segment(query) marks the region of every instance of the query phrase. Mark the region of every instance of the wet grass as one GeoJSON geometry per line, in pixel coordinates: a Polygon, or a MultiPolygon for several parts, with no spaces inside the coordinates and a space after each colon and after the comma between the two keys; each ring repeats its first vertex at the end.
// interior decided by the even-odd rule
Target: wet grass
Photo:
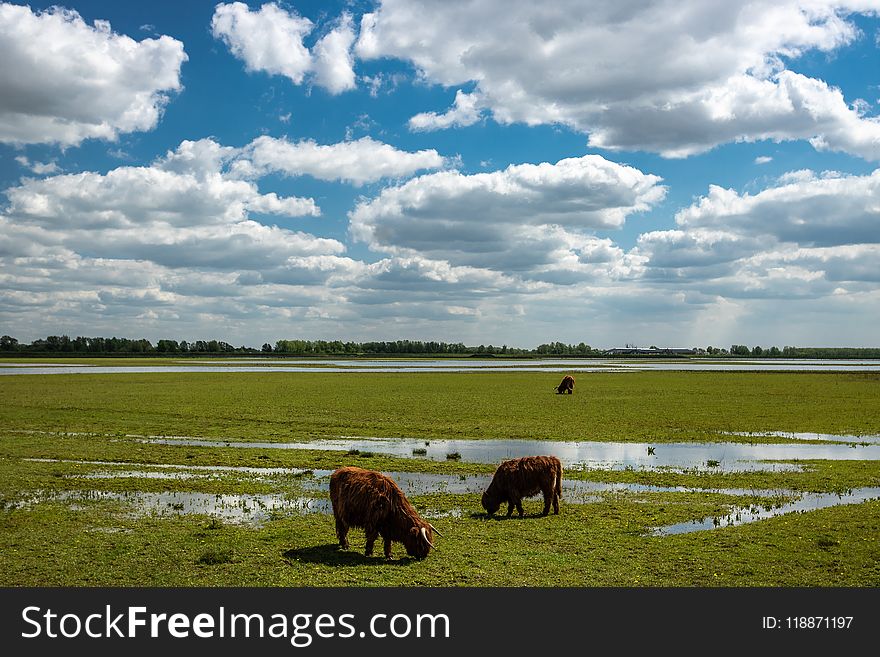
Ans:
{"type": "MultiPolygon", "coordinates": [[[[263,481],[227,472],[212,480],[86,479],[86,473],[108,467],[76,463],[31,462],[9,457],[0,460],[0,552],[4,560],[0,585],[269,586],[495,586],[880,586],[880,503],[873,502],[769,519],[752,524],[679,536],[649,537],[651,527],[727,515],[734,506],[778,504],[782,499],[759,491],[789,488],[837,490],[880,483],[880,464],[872,461],[814,461],[806,473],[741,473],[571,472],[572,476],[663,485],[698,485],[705,488],[754,487],[755,494],[742,496],[695,491],[672,493],[607,492],[586,505],[563,502],[560,516],[539,517],[540,500],[525,500],[526,518],[486,517],[476,495],[429,494],[411,498],[444,534],[436,551],[424,562],[411,561],[397,545],[393,564],[362,556],[364,534],[354,531],[351,551],[336,550],[332,515],[275,512],[260,526],[239,525],[204,516],[135,517],[119,502],[82,501],[71,507],[50,501],[21,508],[11,500],[27,490],[168,490],[234,493],[290,491],[300,495],[299,481],[308,475],[263,481]]],[[[459,464],[442,462],[435,464],[448,471],[459,464]]]]}
{"type": "Polygon", "coordinates": [[[576,470],[568,467],[564,477],[611,483],[625,483],[667,487],[681,487],[701,489],[787,490],[822,493],[844,493],[854,488],[880,486],[880,462],[859,460],[802,460],[789,462],[796,463],[804,468],[804,472],[727,472],[693,471],[689,472],[622,470],[576,470]]]}
{"type": "Polygon", "coordinates": [[[525,519],[488,519],[481,513],[477,496],[431,496],[430,505],[464,506],[462,517],[435,520],[444,537],[426,561],[413,561],[396,545],[393,562],[363,555],[363,534],[353,530],[350,551],[336,549],[331,515],[292,516],[275,519],[258,528],[226,524],[218,527],[202,516],[131,519],[120,516],[111,505],[97,503],[73,509],[57,504],[0,512],[0,549],[4,556],[1,585],[130,586],[645,586],[877,586],[880,582],[880,503],[875,502],[778,517],[743,526],[676,536],[652,537],[644,533],[652,526],[725,512],[724,497],[708,498],[703,494],[645,496],[614,495],[587,505],[564,504],[560,516],[536,517],[537,504],[527,504],[525,519]]]}
{"type": "MultiPolygon", "coordinates": [[[[65,463],[39,464],[22,459],[47,459],[116,462],[119,470],[140,469],[144,466],[177,465],[207,467],[283,468],[305,470],[333,470],[344,465],[353,465],[383,471],[449,474],[491,474],[496,467],[492,464],[469,463],[456,460],[437,461],[372,454],[367,457],[363,451],[354,456],[342,451],[256,449],[236,449],[146,444],[133,439],[42,434],[12,434],[0,432],[0,481],[6,489],[27,488],[39,472],[52,471],[56,476],[41,476],[47,488],[72,486],[68,478],[108,467],[65,463]]],[[[809,492],[843,492],[852,488],[880,485],[880,461],[850,460],[811,460],[783,461],[801,466],[805,472],[763,471],[728,472],[705,470],[682,471],[666,470],[599,470],[570,467],[565,468],[565,478],[618,483],[630,483],[669,487],[763,489],[781,488],[809,492]]],[[[264,493],[277,484],[257,481],[242,474],[224,474],[215,480],[196,479],[175,481],[176,489],[221,493],[227,479],[237,478],[250,488],[242,492],[264,493]]],[[[115,479],[113,490],[139,489],[160,490],[169,484],[164,480],[115,479]]],[[[81,479],[81,488],[95,487],[95,480],[81,479]]],[[[270,478],[270,480],[296,480],[297,474],[270,478]]]]}
{"type": "Polygon", "coordinates": [[[207,565],[214,565],[230,563],[233,561],[234,555],[234,549],[210,547],[196,559],[196,564],[207,565]]]}
{"type": "MultiPolygon", "coordinates": [[[[532,439],[646,441],[716,440],[722,432],[792,431],[858,435],[880,433],[880,375],[872,373],[762,372],[644,372],[580,374],[575,395],[554,395],[558,373],[519,372],[415,373],[155,373],[147,374],[12,376],[0,378],[0,428],[63,431],[90,431],[282,441],[344,435],[439,438],[521,438],[532,439]]],[[[758,441],[762,438],[727,436],[725,440],[758,441]]]]}
{"type": "MultiPolygon", "coordinates": [[[[332,515],[270,511],[261,525],[241,525],[202,515],[135,516],[117,501],[46,502],[21,505],[34,491],[182,492],[327,497],[304,484],[312,474],[205,473],[188,478],[114,477],[94,479],[92,473],[167,472],[160,465],[211,466],[332,470],[345,464],[385,471],[464,474],[492,473],[495,465],[386,456],[379,453],[180,446],[141,443],[123,434],[177,435],[283,441],[342,435],[405,436],[423,438],[516,438],[669,442],[719,440],[721,431],[803,431],[827,433],[880,433],[880,378],[875,374],[802,373],[668,372],[580,375],[575,395],[555,396],[556,373],[314,374],[186,374],[25,376],[0,378],[0,586],[880,586],[880,501],[786,515],[736,527],[665,537],[649,536],[652,527],[727,515],[734,506],[776,504],[784,491],[837,492],[880,484],[880,461],[798,461],[804,472],[726,472],[713,468],[690,471],[566,469],[566,478],[696,489],[742,489],[753,494],[739,496],[701,491],[603,494],[588,504],[562,503],[561,514],[538,518],[539,500],[525,500],[525,519],[486,518],[477,494],[455,495],[439,492],[411,498],[444,534],[427,560],[413,561],[396,544],[393,563],[363,556],[363,532],[353,531],[351,551],[336,549],[332,515]],[[20,431],[94,432],[83,436],[20,431]],[[104,461],[101,466],[68,461],[104,461]]],[[[723,436],[723,440],[776,442],[780,439],[723,436]]]]}
{"type": "Polygon", "coordinates": [[[461,462],[444,462],[391,456],[361,451],[353,455],[342,451],[314,450],[244,449],[228,449],[224,447],[204,447],[151,444],[118,436],[79,436],[73,435],[12,433],[0,431],[0,459],[34,458],[157,464],[182,464],[190,466],[225,466],[271,468],[334,469],[348,464],[376,470],[473,474],[494,471],[493,465],[461,462]]]}

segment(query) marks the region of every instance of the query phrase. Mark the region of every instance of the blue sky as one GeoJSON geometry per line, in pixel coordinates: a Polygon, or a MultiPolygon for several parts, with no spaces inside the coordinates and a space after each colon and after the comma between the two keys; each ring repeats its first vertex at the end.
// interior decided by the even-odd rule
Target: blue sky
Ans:
{"type": "Polygon", "coordinates": [[[0,189],[0,332],[28,341],[50,334],[220,340],[253,346],[279,339],[416,339],[528,347],[555,340],[596,346],[875,345],[880,310],[880,119],[878,1],[803,0],[730,2],[444,2],[150,2],[0,3],[0,189]]]}

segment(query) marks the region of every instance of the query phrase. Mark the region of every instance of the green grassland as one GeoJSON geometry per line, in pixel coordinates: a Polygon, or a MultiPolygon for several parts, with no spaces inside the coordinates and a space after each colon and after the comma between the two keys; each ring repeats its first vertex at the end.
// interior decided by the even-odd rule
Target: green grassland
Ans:
{"type": "Polygon", "coordinates": [[[412,373],[315,373],[205,373],[93,374],[7,376],[0,379],[0,427],[9,429],[195,436],[278,441],[339,436],[486,438],[643,441],[717,440],[722,431],[780,431],[861,434],[880,434],[880,375],[873,373],[683,372],[579,373],[574,395],[554,395],[559,374],[532,372],[412,373]]]}
{"type": "MultiPolygon", "coordinates": [[[[685,493],[610,493],[587,505],[563,502],[560,516],[538,517],[539,500],[526,501],[526,518],[487,519],[476,495],[431,494],[412,498],[419,509],[458,510],[458,515],[433,520],[443,533],[436,551],[422,562],[409,559],[397,544],[392,562],[362,556],[363,533],[354,531],[351,551],[337,551],[331,515],[276,515],[260,526],[227,524],[202,516],[134,517],[125,507],[113,502],[82,502],[73,507],[51,502],[28,505],[7,495],[0,513],[0,552],[4,559],[0,585],[129,586],[333,586],[412,585],[437,586],[876,586],[880,581],[880,501],[779,517],[752,524],[677,536],[650,537],[650,528],[697,518],[725,515],[731,506],[769,501],[759,494],[742,497],[696,491],[685,493]]],[[[94,467],[87,464],[34,462],[4,457],[0,462],[0,478],[6,495],[11,490],[192,490],[221,493],[271,493],[283,486],[298,495],[296,480],[268,482],[230,476],[208,481],[173,481],[126,479],[89,480],[81,477],[94,467]]],[[[821,475],[856,485],[880,483],[878,467],[846,462],[813,464],[821,475]]],[[[788,473],[762,473],[764,485],[773,488],[773,477],[792,476],[788,473]]],[[[716,476],[701,483],[709,485],[720,483],[716,476]]]]}
{"type": "Polygon", "coordinates": [[[396,544],[393,561],[363,556],[363,533],[353,531],[351,550],[336,550],[332,516],[317,514],[276,518],[257,528],[221,523],[199,516],[132,519],[111,503],[80,504],[75,508],[50,503],[3,512],[0,551],[4,556],[1,585],[128,586],[755,586],[876,586],[880,583],[880,501],[789,515],[737,527],[657,538],[644,533],[652,526],[720,513],[727,501],[724,496],[693,494],[616,495],[588,505],[564,504],[560,516],[536,517],[537,503],[528,504],[525,519],[487,519],[480,513],[478,496],[414,498],[419,505],[464,507],[463,517],[435,520],[443,533],[434,552],[424,561],[410,560],[396,544]]]}
{"type": "Polygon", "coordinates": [[[769,505],[793,491],[840,492],[863,486],[880,486],[880,461],[800,461],[804,472],[618,471],[567,468],[566,478],[722,490],[718,492],[612,492],[583,505],[564,499],[560,516],[539,517],[540,500],[527,500],[525,519],[486,518],[475,495],[437,492],[412,498],[444,534],[427,560],[411,561],[397,544],[392,562],[363,556],[363,532],[352,532],[352,550],[336,550],[332,515],[274,512],[262,524],[234,524],[199,515],[136,516],[124,505],[113,501],[35,502],[39,494],[89,490],[326,496],[303,488],[295,475],[260,476],[229,471],[192,479],[89,478],[94,471],[160,471],[162,465],[270,467],[328,471],[347,463],[378,470],[460,474],[492,473],[494,465],[312,450],[242,449],[147,444],[125,434],[176,435],[271,441],[354,435],[392,437],[654,441],[763,440],[722,435],[728,431],[795,431],[849,434],[880,434],[880,376],[861,373],[653,372],[577,374],[575,395],[552,394],[560,374],[531,372],[345,374],[311,373],[221,373],[10,376],[0,378],[0,586],[27,586],[880,586],[880,501],[786,515],[739,526],[672,536],[651,536],[652,527],[726,515],[735,505],[769,505]],[[754,492],[736,497],[722,491],[733,487],[754,492]]]}

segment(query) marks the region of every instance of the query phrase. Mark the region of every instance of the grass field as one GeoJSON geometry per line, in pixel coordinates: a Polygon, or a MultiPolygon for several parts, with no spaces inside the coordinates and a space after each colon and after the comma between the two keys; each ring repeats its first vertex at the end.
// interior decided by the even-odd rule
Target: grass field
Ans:
{"type": "Polygon", "coordinates": [[[283,440],[344,435],[393,437],[500,438],[642,441],[716,440],[722,432],[767,430],[845,434],[880,434],[880,375],[875,373],[681,372],[580,373],[575,395],[553,395],[559,374],[534,372],[420,373],[168,373],[96,375],[6,376],[0,382],[4,402],[0,408],[0,427],[14,429],[218,437],[237,439],[283,440]]]}
{"type": "Polygon", "coordinates": [[[566,478],[686,488],[690,490],[651,492],[625,490],[604,494],[584,505],[563,500],[560,516],[539,517],[540,500],[525,500],[526,519],[487,519],[476,494],[426,493],[412,500],[445,534],[425,561],[412,561],[397,544],[392,562],[362,556],[363,532],[353,531],[351,551],[337,551],[331,515],[270,512],[261,524],[235,524],[200,515],[137,516],[123,502],[95,499],[64,503],[52,495],[94,490],[124,494],[170,491],[231,495],[327,495],[303,488],[294,475],[225,471],[182,479],[152,478],[167,465],[331,470],[348,463],[379,470],[463,475],[492,473],[494,465],[312,450],[242,449],[144,444],[125,434],[182,435],[244,440],[281,441],[342,436],[648,441],[748,440],[723,434],[732,431],[782,431],[857,434],[880,434],[880,378],[876,374],[696,372],[579,373],[574,396],[552,394],[559,374],[522,372],[389,374],[308,372],[302,374],[250,373],[9,376],[0,378],[0,585],[249,586],[874,586],[880,585],[880,501],[785,515],[744,525],[671,536],[651,536],[651,528],[722,515],[743,504],[765,505],[798,491],[835,492],[880,484],[880,461],[803,461],[804,472],[735,472],[566,469],[566,478]],[[121,475],[92,479],[96,470],[110,470],[121,475]],[[735,496],[723,491],[736,488],[753,492],[735,496]]]}

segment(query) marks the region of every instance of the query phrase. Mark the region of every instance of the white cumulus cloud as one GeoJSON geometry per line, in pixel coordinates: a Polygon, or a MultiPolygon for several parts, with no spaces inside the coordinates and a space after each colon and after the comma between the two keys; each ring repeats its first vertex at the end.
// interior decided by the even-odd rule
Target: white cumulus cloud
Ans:
{"type": "Polygon", "coordinates": [[[138,167],[123,166],[103,173],[87,172],[24,180],[20,185],[7,189],[8,206],[0,216],[5,230],[3,253],[14,255],[76,254],[80,257],[148,261],[171,268],[266,269],[283,265],[291,257],[342,253],[345,249],[339,242],[260,223],[250,216],[254,213],[291,217],[320,215],[320,211],[312,199],[260,193],[255,183],[223,175],[218,163],[176,171],[165,167],[186,159],[195,152],[211,152],[211,141],[182,143],[181,148],[150,166],[138,167]]]}
{"type": "Polygon", "coordinates": [[[353,27],[352,15],[344,13],[333,30],[319,40],[313,49],[315,77],[316,83],[335,95],[356,87],[356,77],[353,68],[354,64],[351,49],[356,37],[353,27]]]}
{"type": "Polygon", "coordinates": [[[171,93],[181,89],[180,70],[187,57],[181,42],[168,36],[138,40],[113,32],[108,22],[98,20],[92,25],[86,24],[77,12],[56,7],[42,12],[34,12],[29,7],[2,3],[0,7],[0,115],[0,142],[15,144],[51,143],[69,147],[90,138],[113,140],[121,133],[151,130],[156,126],[171,93]]]}
{"type": "Polygon", "coordinates": [[[756,194],[741,193],[718,186],[711,186],[708,194],[676,214],[676,223],[683,228],[725,228],[749,236],[769,236],[783,242],[790,242],[805,246],[828,246],[880,242],[880,169],[864,176],[832,174],[824,178],[802,170],[795,176],[784,177],[777,186],[768,188],[756,194]]]}
{"type": "MultiPolygon", "coordinates": [[[[849,152],[868,159],[880,159],[880,125],[875,117],[863,116],[863,107],[846,103],[840,90],[822,80],[810,78],[788,69],[786,63],[809,51],[832,53],[861,37],[852,14],[877,14],[878,4],[869,0],[758,0],[747,4],[717,0],[683,3],[673,0],[648,3],[566,0],[549,5],[522,0],[489,0],[479,3],[462,0],[382,0],[376,10],[363,16],[355,52],[362,60],[389,57],[411,62],[424,79],[450,88],[473,84],[481,105],[500,123],[563,124],[589,134],[589,145],[609,149],[642,149],[680,158],[732,141],[809,139],[816,147],[849,152]]],[[[427,128],[455,125],[454,116],[464,110],[458,105],[444,115],[428,112],[417,115],[427,128]]]]}
{"type": "Polygon", "coordinates": [[[352,16],[346,12],[335,21],[331,30],[319,39],[310,50],[303,40],[315,30],[315,24],[307,18],[299,15],[293,10],[288,11],[273,2],[264,4],[255,11],[242,2],[217,4],[211,23],[213,36],[224,42],[234,56],[243,61],[248,71],[260,71],[286,77],[294,84],[299,85],[309,78],[332,94],[338,94],[356,87],[352,49],[356,37],[352,16]]]}
{"type": "Polygon", "coordinates": [[[676,214],[677,229],[642,233],[636,247],[628,254],[637,265],[636,272],[644,283],[661,287],[671,286],[725,299],[774,298],[779,299],[810,298],[821,299],[841,292],[843,282],[852,293],[870,292],[878,278],[877,254],[880,244],[880,170],[864,176],[844,175],[833,172],[820,175],[802,169],[784,175],[773,185],[755,194],[743,193],[713,185],[707,194],[676,214]]]}
{"type": "Polygon", "coordinates": [[[252,11],[242,1],[226,4],[217,4],[211,23],[213,36],[223,41],[234,55],[243,61],[249,71],[262,71],[287,77],[296,84],[300,84],[312,65],[311,55],[303,43],[303,38],[311,32],[313,24],[309,19],[299,16],[294,12],[287,12],[274,3],[264,4],[258,11],[252,11]]]}
{"type": "Polygon", "coordinates": [[[419,113],[410,118],[408,124],[412,131],[428,131],[456,127],[466,127],[479,121],[481,117],[480,98],[478,94],[466,94],[459,89],[456,93],[453,107],[443,114],[432,112],[419,113]]]}
{"type": "Polygon", "coordinates": [[[407,177],[421,170],[442,168],[447,161],[432,148],[415,152],[402,151],[388,144],[366,137],[355,140],[323,145],[310,140],[296,142],[265,136],[256,139],[242,150],[240,169],[244,172],[251,170],[255,173],[273,171],[292,176],[309,175],[322,180],[342,180],[358,185],[386,178],[407,177]]]}
{"type": "Polygon", "coordinates": [[[596,229],[620,228],[629,214],[646,210],[664,198],[665,192],[659,177],[608,161],[596,154],[549,163],[512,165],[505,170],[468,175],[453,171],[423,175],[398,186],[386,188],[374,199],[362,202],[350,213],[350,231],[355,239],[365,242],[378,251],[404,255],[418,255],[460,266],[485,267],[501,271],[539,271],[543,268],[559,268],[564,259],[571,258],[573,263],[595,260],[595,238],[588,233],[596,229]]]}

